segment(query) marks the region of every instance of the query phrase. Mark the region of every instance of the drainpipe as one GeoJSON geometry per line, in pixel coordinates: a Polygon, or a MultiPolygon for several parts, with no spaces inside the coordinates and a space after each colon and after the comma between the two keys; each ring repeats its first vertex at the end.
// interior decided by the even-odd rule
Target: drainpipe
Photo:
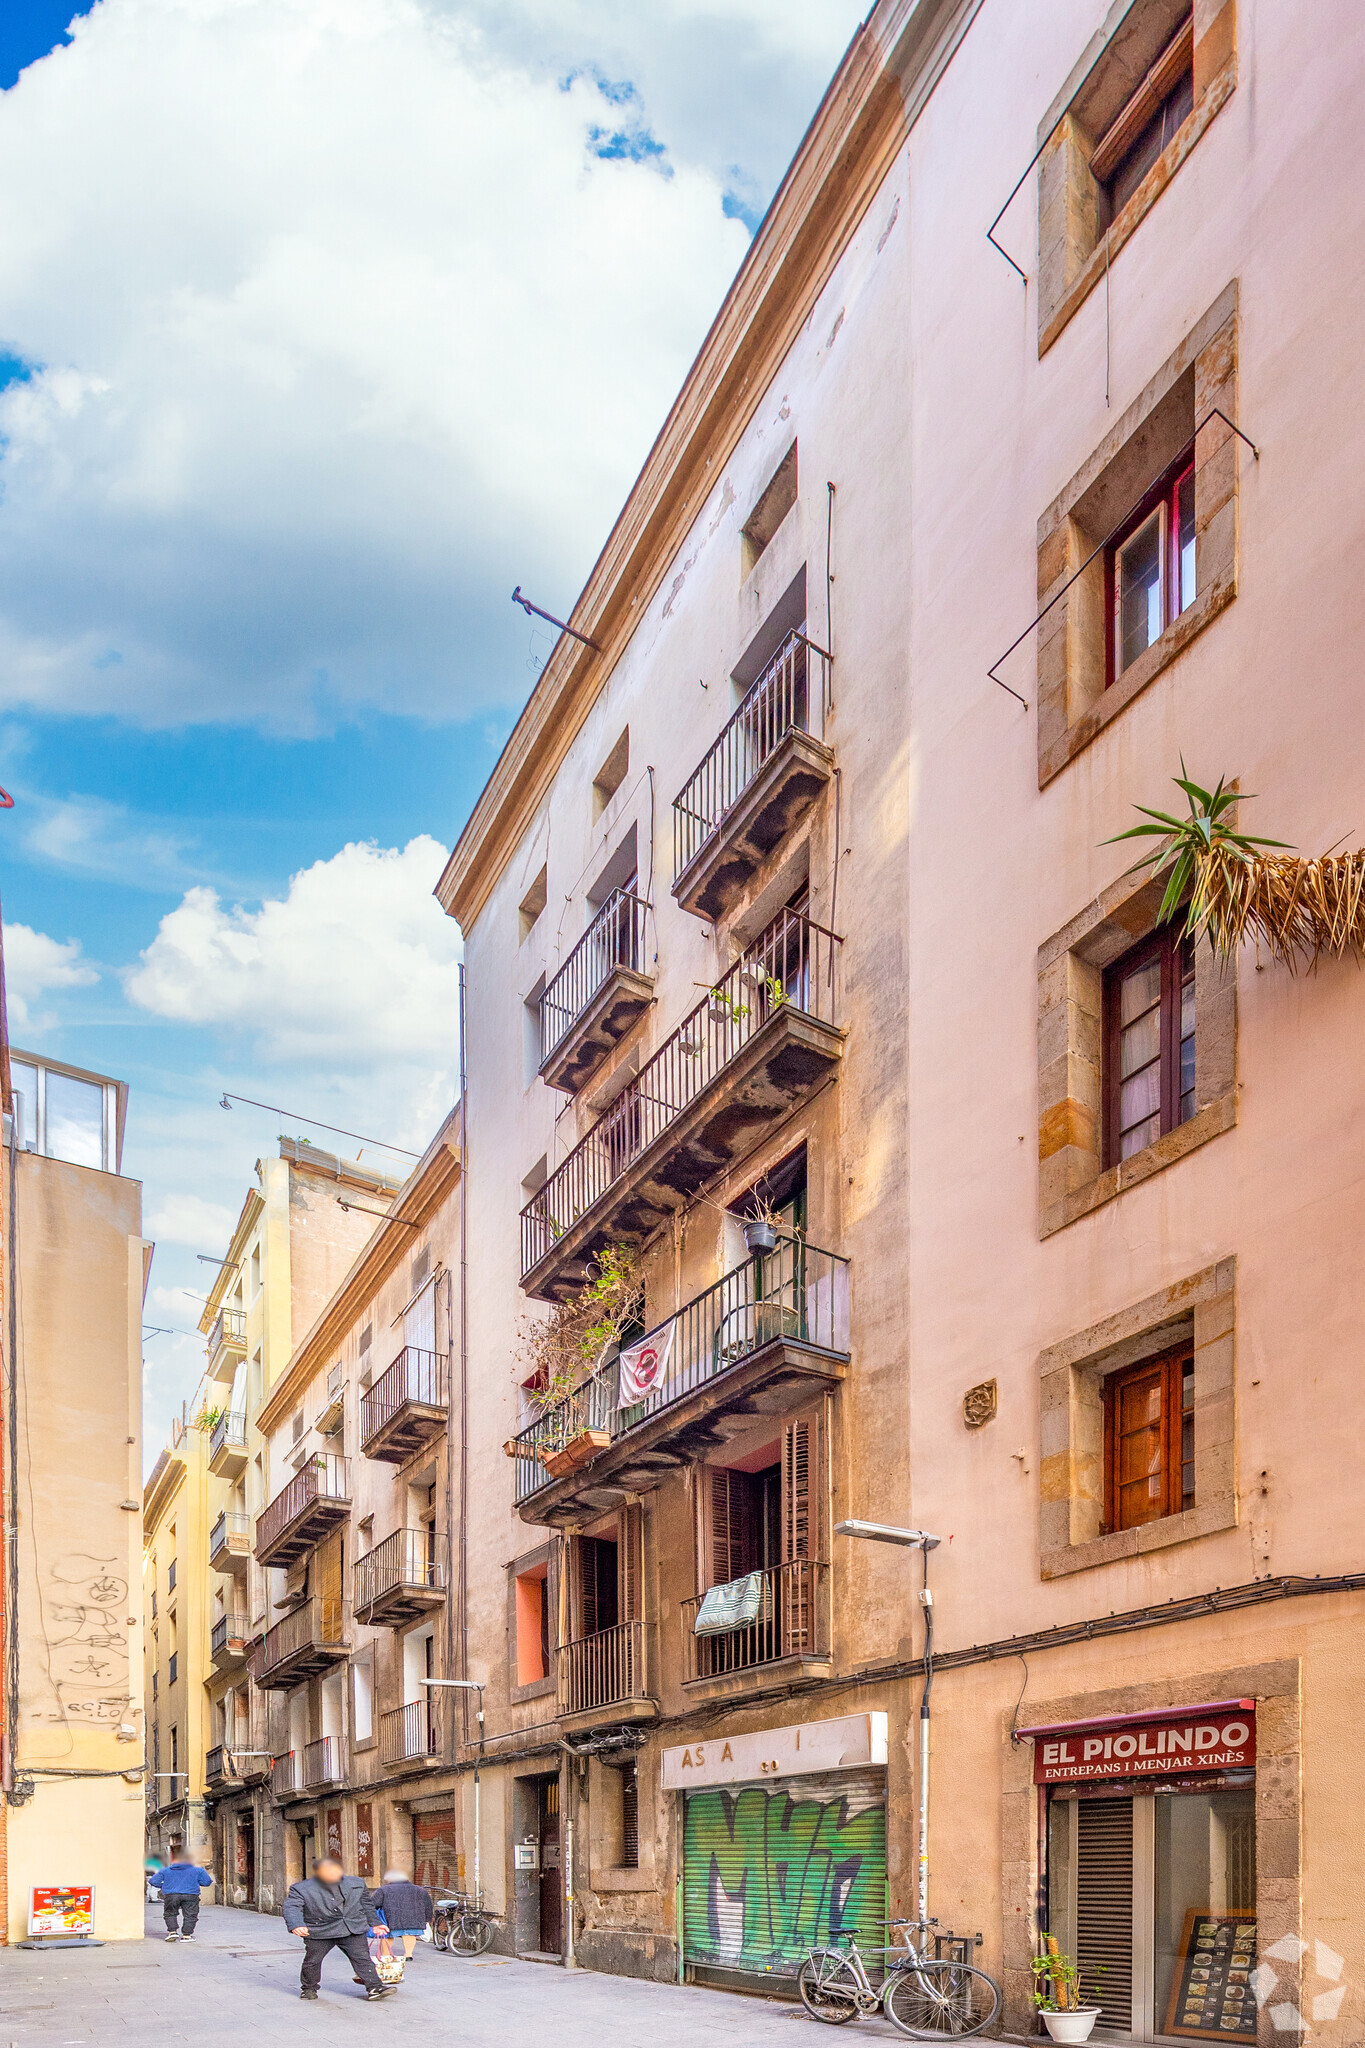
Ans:
{"type": "Polygon", "coordinates": [[[566,1928],[564,1952],[564,1969],[575,1971],[578,1967],[575,1954],[574,1897],[573,1868],[574,1864],[574,1822],[571,1814],[567,1814],[565,1820],[565,1860],[563,1884],[566,1918],[566,1928]]]}

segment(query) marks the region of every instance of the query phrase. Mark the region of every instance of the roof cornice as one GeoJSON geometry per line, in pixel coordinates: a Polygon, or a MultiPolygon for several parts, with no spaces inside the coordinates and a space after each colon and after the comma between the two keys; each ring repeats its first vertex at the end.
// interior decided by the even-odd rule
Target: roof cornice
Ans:
{"type": "Polygon", "coordinates": [[[187,1464],[179,1454],[162,1450],[144,1488],[143,1518],[144,1534],[148,1538],[154,1533],[171,1502],[187,1477],[187,1464]]]}
{"type": "Polygon", "coordinates": [[[221,1308],[224,1296],[245,1254],[246,1242],[264,1206],[264,1198],[259,1189],[253,1188],[248,1191],[226,1255],[211,1286],[199,1327],[202,1333],[207,1336],[221,1308]]]}
{"type": "Polygon", "coordinates": [[[728,460],[983,0],[880,0],[851,42],[569,618],[599,644],[600,654],[562,634],[452,852],[435,892],[444,909],[468,932],[538,809],[563,759],[666,574],[724,463],[728,460]]]}

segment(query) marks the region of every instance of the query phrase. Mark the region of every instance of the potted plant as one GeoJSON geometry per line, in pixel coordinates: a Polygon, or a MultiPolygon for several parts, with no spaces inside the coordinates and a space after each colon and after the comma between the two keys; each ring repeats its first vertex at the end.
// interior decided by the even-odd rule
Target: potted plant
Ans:
{"type": "Polygon", "coordinates": [[[771,1253],[777,1245],[777,1234],[775,1217],[772,1211],[765,1206],[756,1213],[745,1218],[743,1224],[743,1233],[746,1247],[751,1256],[771,1253]]]}
{"type": "Polygon", "coordinates": [[[1031,1964],[1034,1980],[1033,1999],[1051,2039],[1060,2043],[1082,2043],[1088,2040],[1099,2016],[1101,2006],[1082,2003],[1079,1966],[1072,1958],[1060,1952],[1054,1939],[1048,1936],[1044,1953],[1034,1956],[1031,1964]]]}
{"type": "Polygon", "coordinates": [[[588,1462],[612,1442],[612,1432],[596,1423],[590,1396],[578,1401],[571,1397],[598,1381],[641,1312],[643,1285],[640,1255],[632,1247],[607,1245],[598,1255],[592,1278],[568,1298],[555,1304],[548,1317],[522,1322],[523,1362],[535,1367],[529,1383],[522,1381],[537,1416],[533,1449],[522,1454],[534,1456],[551,1477],[562,1477],[588,1462]]]}

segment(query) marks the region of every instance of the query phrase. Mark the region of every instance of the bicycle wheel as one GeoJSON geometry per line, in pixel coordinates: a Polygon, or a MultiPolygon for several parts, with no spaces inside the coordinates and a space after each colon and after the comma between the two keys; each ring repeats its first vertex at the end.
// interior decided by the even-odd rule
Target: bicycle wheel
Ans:
{"type": "Polygon", "coordinates": [[[997,1983],[976,1967],[947,1960],[926,1959],[897,1969],[888,1980],[883,1997],[883,2009],[901,2031],[918,2039],[960,2039],[979,2034],[996,2019],[1002,1998],[997,1983]]]}
{"type": "Polygon", "coordinates": [[[433,1945],[442,1952],[448,1951],[450,1943],[450,1921],[446,1914],[438,1912],[433,1917],[433,1945]]]}
{"type": "Polygon", "coordinates": [[[452,1952],[467,1957],[476,1957],[482,1954],[491,1946],[494,1930],[492,1922],[478,1911],[467,1911],[452,1926],[450,1944],[452,1952]]]}
{"type": "Polygon", "coordinates": [[[798,1990],[802,2003],[813,2018],[828,2024],[842,2025],[857,2017],[859,2011],[858,1986],[855,1974],[847,1959],[827,1952],[817,1952],[804,1960],[798,1975],[798,1990]]]}

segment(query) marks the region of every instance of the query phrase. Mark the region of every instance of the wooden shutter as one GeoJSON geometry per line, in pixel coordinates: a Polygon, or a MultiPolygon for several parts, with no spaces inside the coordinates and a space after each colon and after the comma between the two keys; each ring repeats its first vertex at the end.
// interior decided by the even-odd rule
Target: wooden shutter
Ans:
{"type": "Polygon", "coordinates": [[[619,1568],[618,1606],[620,1621],[642,1620],[641,1580],[642,1568],[642,1509],[638,1503],[624,1507],[620,1516],[618,1546],[619,1568]]]}
{"type": "Polygon", "coordinates": [[[343,1561],[342,1554],[343,1530],[337,1529],[315,1552],[315,1590],[319,1605],[319,1616],[323,1641],[328,1644],[342,1640],[342,1593],[343,1561]]]}
{"type": "Polygon", "coordinates": [[[703,1560],[709,1574],[705,1586],[725,1584],[757,1568],[760,1562],[757,1482],[752,1474],[713,1467],[703,1469],[708,1515],[704,1533],[703,1560]]]}
{"type": "Polygon", "coordinates": [[[784,1428],[782,1444],[782,1553],[784,1565],[776,1586],[776,1614],[780,1627],[783,1655],[801,1654],[815,1650],[816,1616],[816,1566],[820,1556],[818,1498],[819,1419],[815,1414],[797,1418],[784,1428]]]}
{"type": "Polygon", "coordinates": [[[1133,1804],[1130,1798],[1079,1801],[1077,1820],[1077,1879],[1076,1948],[1085,1999],[1102,2007],[1101,2024],[1127,2032],[1132,2026],[1133,1916],[1133,1804]]]}
{"type": "Polygon", "coordinates": [[[812,1460],[817,1426],[813,1418],[804,1417],[790,1424],[784,1429],[782,1455],[782,1533],[784,1562],[810,1558],[815,1554],[812,1544],[812,1460]]]}

